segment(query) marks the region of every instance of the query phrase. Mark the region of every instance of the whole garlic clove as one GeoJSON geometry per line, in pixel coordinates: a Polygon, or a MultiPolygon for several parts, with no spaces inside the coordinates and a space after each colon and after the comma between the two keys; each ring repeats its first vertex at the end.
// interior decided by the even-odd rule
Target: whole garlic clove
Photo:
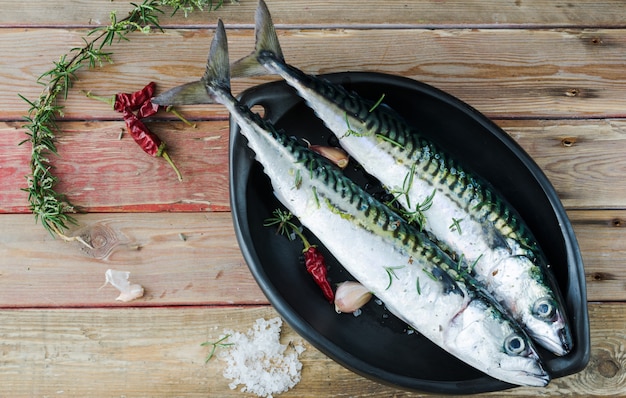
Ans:
{"type": "Polygon", "coordinates": [[[336,147],[330,146],[314,145],[310,145],[309,148],[310,149],[325,157],[341,169],[344,169],[348,164],[349,160],[349,156],[343,149],[336,147]]]}
{"type": "Polygon", "coordinates": [[[352,281],[346,281],[338,285],[336,290],[334,303],[336,312],[339,313],[352,313],[358,310],[370,300],[372,296],[372,293],[360,283],[352,281]]]}

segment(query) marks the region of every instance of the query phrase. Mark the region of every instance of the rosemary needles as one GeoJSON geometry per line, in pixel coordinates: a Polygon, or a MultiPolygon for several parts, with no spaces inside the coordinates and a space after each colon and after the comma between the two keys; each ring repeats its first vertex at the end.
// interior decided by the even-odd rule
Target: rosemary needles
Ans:
{"type": "Polygon", "coordinates": [[[173,8],[172,15],[182,9],[186,15],[194,9],[211,11],[222,6],[222,0],[215,2],[211,0],[145,0],[139,4],[131,3],[134,7],[125,18],[119,19],[114,11],[110,14],[110,25],[95,28],[88,33],[83,46],[72,48],[68,54],[63,55],[54,63],[52,68],[39,76],[37,82],[44,87],[38,98],[28,99],[19,95],[29,106],[28,114],[24,118],[27,138],[19,144],[29,142],[32,147],[30,163],[30,173],[27,177],[27,187],[22,189],[28,193],[29,207],[31,211],[49,233],[67,240],[77,240],[89,246],[78,237],[68,237],[63,234],[70,224],[76,224],[76,220],[67,213],[75,213],[75,206],[69,202],[65,196],[54,189],[59,179],[53,174],[52,156],[59,156],[55,142],[60,130],[56,122],[57,117],[61,117],[64,109],[60,102],[66,99],[76,77],[76,72],[85,65],[92,68],[111,62],[112,53],[103,50],[116,41],[128,41],[130,33],[138,31],[147,34],[154,28],[162,30],[159,24],[159,16],[164,13],[160,6],[168,6],[173,8]]]}

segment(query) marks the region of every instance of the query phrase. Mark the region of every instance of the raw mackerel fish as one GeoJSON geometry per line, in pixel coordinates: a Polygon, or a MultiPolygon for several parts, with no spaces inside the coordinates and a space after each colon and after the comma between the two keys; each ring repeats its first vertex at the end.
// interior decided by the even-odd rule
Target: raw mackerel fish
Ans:
{"type": "Polygon", "coordinates": [[[342,146],[365,170],[381,182],[403,208],[402,214],[410,221],[420,221],[420,226],[443,248],[454,256],[465,269],[461,273],[471,276],[500,302],[540,345],[559,356],[567,354],[574,345],[565,312],[562,298],[545,257],[532,233],[515,210],[488,183],[470,171],[410,126],[388,106],[376,104],[321,78],[309,75],[285,63],[271,18],[265,3],[261,0],[256,13],[256,49],[251,55],[236,62],[232,67],[232,76],[247,76],[271,73],[279,75],[290,85],[294,87],[307,104],[336,136],[342,146]]]}
{"type": "Polygon", "coordinates": [[[205,75],[201,80],[174,88],[154,99],[154,103],[162,105],[221,103],[228,109],[270,180],[276,196],[326,247],[347,271],[382,300],[390,311],[433,342],[468,364],[500,380],[519,385],[544,386],[550,381],[531,340],[519,326],[501,311],[498,304],[476,291],[467,287],[461,279],[455,280],[441,268],[451,267],[453,261],[417,229],[411,226],[386,206],[376,200],[345,176],[327,160],[309,149],[297,140],[275,130],[272,126],[235,99],[230,92],[228,52],[223,24],[219,21],[217,31],[212,43],[205,75]],[[393,269],[393,279],[389,278],[389,269],[393,269]]]}

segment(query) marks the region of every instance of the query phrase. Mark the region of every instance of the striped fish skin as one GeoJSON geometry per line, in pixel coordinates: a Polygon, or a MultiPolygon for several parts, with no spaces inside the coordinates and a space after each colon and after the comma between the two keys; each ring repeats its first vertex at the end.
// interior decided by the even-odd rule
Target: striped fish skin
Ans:
{"type": "Polygon", "coordinates": [[[242,105],[230,94],[225,33],[221,20],[212,44],[206,73],[202,80],[172,89],[152,101],[161,105],[219,102],[226,107],[237,122],[251,149],[269,177],[276,196],[325,246],[352,275],[381,299],[390,311],[436,344],[465,362],[500,380],[519,385],[544,386],[550,381],[530,338],[493,303],[450,276],[439,265],[451,266],[452,260],[398,215],[372,197],[346,177],[326,160],[308,149],[294,139],[276,131],[271,125],[242,105]]]}
{"type": "Polygon", "coordinates": [[[444,246],[462,258],[466,268],[478,282],[502,303],[540,345],[557,355],[565,355],[572,349],[573,342],[560,293],[549,271],[549,266],[534,237],[517,212],[484,181],[465,170],[461,165],[408,125],[394,112],[385,106],[379,106],[323,79],[306,74],[285,62],[266,5],[261,1],[256,15],[257,47],[255,53],[233,64],[233,75],[260,74],[258,64],[265,68],[266,72],[279,75],[294,88],[316,114],[337,137],[342,147],[369,173],[381,181],[389,191],[396,194],[397,200],[409,216],[421,214],[425,220],[422,227],[444,246]],[[434,197],[428,210],[420,211],[420,206],[434,192],[434,197]]]}

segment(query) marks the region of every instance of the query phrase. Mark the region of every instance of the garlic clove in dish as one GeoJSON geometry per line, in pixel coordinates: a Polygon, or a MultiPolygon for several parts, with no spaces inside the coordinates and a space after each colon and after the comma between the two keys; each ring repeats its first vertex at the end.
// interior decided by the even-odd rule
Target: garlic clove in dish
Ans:
{"type": "Polygon", "coordinates": [[[372,296],[372,293],[360,283],[352,281],[341,282],[337,287],[334,301],[336,313],[352,313],[358,310],[370,300],[372,296]]]}

